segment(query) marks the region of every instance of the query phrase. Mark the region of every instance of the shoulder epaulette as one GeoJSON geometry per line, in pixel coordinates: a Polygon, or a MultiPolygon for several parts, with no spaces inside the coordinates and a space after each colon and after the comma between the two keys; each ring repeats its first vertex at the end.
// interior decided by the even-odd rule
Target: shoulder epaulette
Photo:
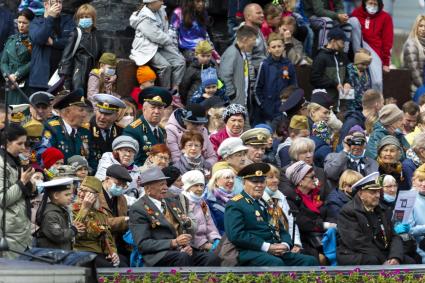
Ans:
{"type": "Polygon", "coordinates": [[[241,194],[239,194],[235,196],[230,200],[234,201],[238,201],[242,199],[243,199],[243,195],[241,194]]]}
{"type": "Polygon", "coordinates": [[[84,123],[81,125],[81,127],[86,129],[89,130],[90,128],[90,123],[88,122],[84,123]]]}
{"type": "Polygon", "coordinates": [[[138,127],[141,123],[142,125],[142,121],[140,118],[136,120],[129,125],[133,128],[134,128],[138,127]]]}
{"type": "Polygon", "coordinates": [[[100,74],[100,69],[96,68],[94,69],[92,69],[90,73],[95,74],[93,75],[99,76],[100,74]]]}
{"type": "Polygon", "coordinates": [[[54,127],[55,126],[60,126],[60,121],[58,120],[52,120],[48,122],[49,125],[54,127]]]}

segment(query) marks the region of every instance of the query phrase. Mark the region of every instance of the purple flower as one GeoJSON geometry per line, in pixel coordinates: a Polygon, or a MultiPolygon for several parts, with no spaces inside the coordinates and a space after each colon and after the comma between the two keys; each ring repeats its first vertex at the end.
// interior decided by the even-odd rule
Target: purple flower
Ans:
{"type": "Polygon", "coordinates": [[[277,277],[279,277],[280,273],[278,272],[274,272],[273,271],[272,276],[277,277]]]}
{"type": "Polygon", "coordinates": [[[292,279],[296,279],[297,277],[296,273],[294,272],[290,272],[289,275],[292,279]]]}
{"type": "Polygon", "coordinates": [[[132,273],[133,272],[132,269],[129,269],[125,272],[128,273],[132,273]]]}
{"type": "Polygon", "coordinates": [[[99,279],[98,277],[98,282],[100,283],[104,283],[105,282],[105,278],[101,277],[99,279]]]}
{"type": "Polygon", "coordinates": [[[359,267],[356,267],[353,271],[358,273],[359,272],[361,271],[359,267]]]}
{"type": "Polygon", "coordinates": [[[170,273],[174,275],[178,272],[177,271],[176,269],[171,269],[170,273]]]}

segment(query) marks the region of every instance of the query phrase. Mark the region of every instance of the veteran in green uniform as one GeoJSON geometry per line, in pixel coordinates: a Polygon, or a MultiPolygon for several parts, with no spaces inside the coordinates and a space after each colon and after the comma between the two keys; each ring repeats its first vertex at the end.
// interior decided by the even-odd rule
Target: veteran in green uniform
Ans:
{"type": "Polygon", "coordinates": [[[126,105],[121,99],[109,94],[95,94],[92,99],[96,105],[95,113],[94,117],[90,120],[90,124],[89,128],[90,132],[90,155],[88,162],[93,171],[97,170],[98,163],[104,152],[112,152],[112,143],[114,139],[122,134],[123,129],[115,124],[117,120],[119,110],[126,107],[126,105]]]}
{"type": "Polygon", "coordinates": [[[135,164],[140,166],[143,165],[147,158],[147,154],[153,145],[165,143],[166,139],[165,130],[159,126],[159,124],[164,114],[164,109],[170,105],[172,101],[172,97],[169,91],[164,88],[153,86],[155,87],[149,87],[142,90],[139,95],[139,103],[143,104],[143,115],[138,118],[124,129],[123,135],[127,135],[132,137],[138,141],[140,149],[135,159],[135,164]]]}
{"type": "Polygon", "coordinates": [[[244,191],[233,198],[228,203],[225,209],[224,222],[225,231],[229,240],[236,246],[239,251],[239,264],[246,266],[311,266],[320,265],[314,257],[290,252],[293,245],[290,235],[284,228],[283,222],[277,230],[270,222],[269,207],[262,199],[263,194],[266,186],[265,183],[266,175],[270,168],[269,164],[263,163],[254,163],[245,167],[239,171],[238,176],[242,177],[244,182],[244,191]]]}
{"type": "Polygon", "coordinates": [[[80,155],[88,159],[89,155],[89,132],[88,127],[83,127],[83,123],[86,117],[87,113],[86,109],[87,105],[82,90],[77,89],[56,102],[53,106],[54,108],[59,110],[60,116],[53,118],[44,124],[43,140],[43,144],[46,148],[52,146],[57,148],[62,151],[65,157],[65,164],[67,159],[74,155],[80,155]]]}
{"type": "Polygon", "coordinates": [[[262,162],[265,152],[266,146],[270,137],[270,134],[268,130],[261,128],[255,128],[245,131],[240,137],[242,140],[244,145],[248,148],[247,156],[252,162],[257,163],[262,162]]]}

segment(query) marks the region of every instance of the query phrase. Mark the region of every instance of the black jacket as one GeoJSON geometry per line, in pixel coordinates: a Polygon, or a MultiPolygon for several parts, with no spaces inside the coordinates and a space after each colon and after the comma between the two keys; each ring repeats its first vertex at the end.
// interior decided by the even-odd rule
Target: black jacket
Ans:
{"type": "Polygon", "coordinates": [[[90,71],[95,67],[103,52],[104,52],[102,38],[95,28],[89,33],[83,31],[80,43],[73,57],[72,53],[77,40],[78,34],[76,28],[71,34],[68,43],[63,52],[58,75],[66,77],[65,84],[66,88],[74,90],[78,88],[83,88],[86,94],[87,88],[87,84],[90,71]]]}
{"type": "Polygon", "coordinates": [[[404,257],[403,254],[403,246],[401,238],[397,235],[393,233],[393,229],[391,221],[388,217],[387,211],[383,209],[379,206],[375,208],[373,212],[367,212],[364,207],[358,193],[353,199],[343,207],[338,218],[338,228],[339,238],[337,252],[337,260],[339,265],[381,265],[387,260],[395,258],[402,262],[404,257]]]}
{"type": "Polygon", "coordinates": [[[186,69],[184,76],[180,85],[179,92],[184,103],[188,103],[193,94],[196,92],[201,85],[201,74],[202,70],[211,67],[216,68],[215,64],[211,61],[206,65],[201,65],[195,57],[186,69]]]}
{"type": "Polygon", "coordinates": [[[48,203],[45,208],[41,222],[40,228],[36,234],[37,242],[37,247],[44,248],[48,248],[68,250],[72,250],[72,241],[78,231],[71,225],[69,212],[64,208],[52,203],[48,203]]]}
{"type": "Polygon", "coordinates": [[[338,62],[338,67],[341,84],[348,82],[348,76],[346,67],[349,63],[347,56],[342,52],[337,52],[331,49],[323,48],[318,53],[314,60],[312,67],[311,74],[311,79],[310,81],[313,88],[322,89],[326,89],[327,93],[332,99],[335,105],[339,97],[337,86],[339,83],[337,76],[337,70],[335,62],[335,57],[338,62]]]}

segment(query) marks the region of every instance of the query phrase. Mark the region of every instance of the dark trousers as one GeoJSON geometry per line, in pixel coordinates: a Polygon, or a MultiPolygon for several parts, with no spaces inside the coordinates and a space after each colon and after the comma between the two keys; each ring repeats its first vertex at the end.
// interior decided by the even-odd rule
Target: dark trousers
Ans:
{"type": "MultiPolygon", "coordinates": [[[[106,259],[106,255],[100,254],[98,254],[95,259],[95,266],[96,268],[105,267],[114,267],[110,259],[106,259]]],[[[120,262],[120,263],[118,267],[128,267],[129,265],[127,260],[124,256],[120,255],[119,254],[120,262]]]]}
{"type": "Polygon", "coordinates": [[[220,266],[220,259],[213,253],[209,252],[205,252],[193,249],[192,257],[185,252],[175,251],[168,251],[166,254],[155,266],[214,266],[220,266]]]}

